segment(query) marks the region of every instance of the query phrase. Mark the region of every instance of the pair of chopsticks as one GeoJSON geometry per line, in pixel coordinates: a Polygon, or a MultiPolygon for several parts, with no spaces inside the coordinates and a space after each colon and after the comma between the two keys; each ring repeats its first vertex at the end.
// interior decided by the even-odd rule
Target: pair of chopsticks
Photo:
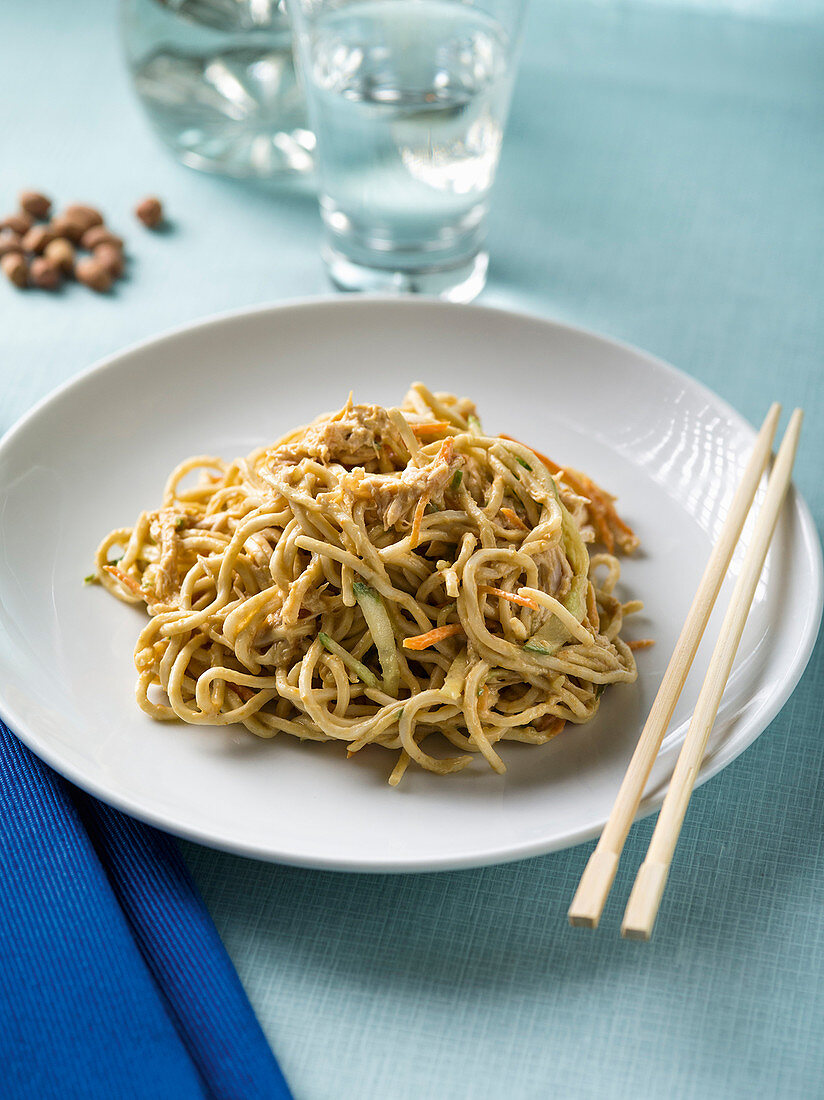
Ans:
{"type": "MultiPolygon", "coordinates": [[[[650,939],[689,801],[734,660],[784,499],[789,486],[803,418],[802,409],[795,409],[779,448],[755,524],[699,697],[645,859],[638,872],[623,918],[621,934],[628,939],[650,939]]],[[[596,928],[616,874],[620,856],[649,776],[695,656],[770,455],[781,409],[776,403],[769,410],[719,536],[710,557],[606,825],[582,875],[568,913],[571,925],[596,928]]]]}

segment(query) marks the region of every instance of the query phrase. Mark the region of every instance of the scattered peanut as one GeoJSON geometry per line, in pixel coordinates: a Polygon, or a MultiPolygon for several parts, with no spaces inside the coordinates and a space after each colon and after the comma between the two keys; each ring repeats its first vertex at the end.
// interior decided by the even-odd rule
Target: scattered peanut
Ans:
{"type": "Polygon", "coordinates": [[[104,242],[93,249],[93,258],[104,267],[114,279],[120,278],[124,271],[124,262],[122,250],[109,242],[104,242]]]}
{"type": "Polygon", "coordinates": [[[21,237],[16,233],[9,231],[3,231],[0,235],[0,257],[9,253],[17,252],[22,254],[23,250],[21,242],[21,237]]]}
{"type": "Polygon", "coordinates": [[[60,268],[45,256],[37,256],[32,261],[30,267],[30,279],[32,284],[40,289],[51,290],[57,290],[62,280],[60,268]]]}
{"type": "Polygon", "coordinates": [[[9,215],[0,222],[0,229],[8,229],[23,237],[33,225],[33,220],[31,216],[23,211],[9,215]]]}
{"type": "Polygon", "coordinates": [[[65,213],[53,218],[49,227],[55,235],[55,237],[61,237],[67,239],[73,244],[78,244],[83,236],[84,230],[84,225],[74,219],[69,217],[65,213]]]}
{"type": "Polygon", "coordinates": [[[158,198],[151,196],[145,198],[138,203],[135,209],[135,216],[148,228],[155,228],[160,225],[164,217],[162,204],[158,198]]]}
{"type": "MultiPolygon", "coordinates": [[[[114,281],[122,277],[125,269],[124,241],[107,227],[100,211],[84,203],[73,203],[51,218],[52,202],[48,195],[28,189],[19,194],[20,209],[0,220],[0,261],[3,273],[17,287],[35,286],[50,290],[57,289],[64,277],[75,276],[79,282],[97,292],[108,292],[114,281]],[[78,248],[91,254],[78,258],[78,248]]],[[[146,196],[137,205],[133,213],[148,228],[153,229],[162,224],[164,217],[162,202],[156,196],[146,196]]]]}
{"type": "Polygon", "coordinates": [[[51,208],[51,200],[46,196],[41,193],[30,191],[24,191],[19,196],[19,202],[21,209],[36,219],[44,220],[48,218],[51,208]]]}
{"type": "Polygon", "coordinates": [[[22,245],[24,250],[38,254],[42,254],[48,244],[54,239],[52,231],[47,227],[43,225],[35,225],[22,237],[22,245]]]}
{"type": "Polygon", "coordinates": [[[75,267],[75,275],[77,280],[96,292],[105,293],[110,289],[113,280],[111,274],[101,262],[93,256],[77,260],[75,267]]]}
{"type": "Polygon", "coordinates": [[[44,251],[44,256],[58,267],[64,275],[70,275],[74,270],[75,252],[73,245],[65,238],[56,238],[47,245],[44,251]]]}
{"type": "Polygon", "coordinates": [[[83,233],[80,243],[83,248],[92,251],[99,245],[104,244],[111,244],[123,250],[123,240],[114,234],[104,225],[98,225],[90,228],[83,233]]]}
{"type": "Polygon", "coordinates": [[[19,252],[10,252],[0,257],[0,266],[3,272],[12,283],[19,288],[23,288],[27,286],[28,278],[28,264],[23,254],[19,252]]]}
{"type": "Polygon", "coordinates": [[[82,226],[84,232],[94,226],[103,224],[103,216],[97,209],[87,205],[78,203],[67,206],[63,212],[64,215],[82,226]]]}

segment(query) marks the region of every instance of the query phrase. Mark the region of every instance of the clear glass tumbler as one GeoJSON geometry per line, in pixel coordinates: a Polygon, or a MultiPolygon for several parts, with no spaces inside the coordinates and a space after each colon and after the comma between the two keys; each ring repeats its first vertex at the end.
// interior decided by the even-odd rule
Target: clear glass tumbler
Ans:
{"type": "Polygon", "coordinates": [[[315,139],[307,124],[305,98],[296,77],[290,27],[283,0],[121,0],[121,24],[127,61],[139,97],[157,134],[189,166],[237,177],[269,178],[311,171],[315,139]]]}
{"type": "Polygon", "coordinates": [[[500,151],[516,68],[526,0],[287,0],[313,128],[316,134],[321,210],[326,229],[324,255],[333,283],[346,290],[421,292],[456,301],[470,301],[484,286],[489,256],[484,247],[486,215],[500,151]]]}

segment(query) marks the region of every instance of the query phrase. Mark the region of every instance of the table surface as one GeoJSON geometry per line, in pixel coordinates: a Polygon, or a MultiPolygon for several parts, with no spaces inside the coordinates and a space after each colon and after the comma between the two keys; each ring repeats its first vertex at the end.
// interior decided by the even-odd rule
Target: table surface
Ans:
{"type": "MultiPolygon", "coordinates": [[[[305,1098],[606,1097],[811,1097],[820,1095],[824,1073],[823,653],[820,645],[795,695],[765,734],[741,759],[694,795],[654,940],[646,945],[619,940],[620,908],[651,831],[650,821],[636,825],[598,934],[568,928],[564,913],[591,846],[497,868],[426,876],[347,876],[271,866],[184,844],[184,852],[298,1100],[305,1098]]],[[[824,293],[824,6],[820,0],[737,0],[671,3],[534,0],[490,226],[491,279],[483,300],[583,325],[639,344],[697,376],[757,423],[773,397],[808,410],[796,481],[823,527],[824,293]]],[[[81,20],[74,5],[32,0],[2,9],[0,209],[24,186],[99,203],[133,246],[132,275],[108,298],[74,287],[57,297],[0,287],[0,428],[5,429],[39,397],[104,354],[173,326],[226,308],[328,292],[317,249],[320,222],[308,189],[239,184],[181,169],[156,143],[133,99],[121,61],[113,3],[85,0],[81,20]],[[134,200],[151,191],[165,197],[174,232],[153,237],[132,223],[134,200]]]]}

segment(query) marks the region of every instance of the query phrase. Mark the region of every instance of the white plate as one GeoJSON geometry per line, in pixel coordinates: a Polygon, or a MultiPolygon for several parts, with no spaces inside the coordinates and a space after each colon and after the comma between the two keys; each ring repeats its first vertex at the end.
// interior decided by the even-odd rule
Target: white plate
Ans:
{"type": "MultiPolygon", "coordinates": [[[[414,300],[337,299],[233,314],[137,346],[100,364],[41,403],[0,443],[0,708],[16,732],[57,770],[104,800],[175,833],[235,852],[302,865],[346,870],[405,871],[468,867],[546,852],[591,838],[603,824],[753,440],[752,428],[718,398],[685,375],[633,349],[570,328],[500,311],[414,300]],[[153,723],[133,702],[133,645],[144,616],[83,582],[100,536],[158,502],[167,471],[184,456],[205,451],[234,457],[343,402],[351,387],[359,400],[395,403],[418,377],[431,386],[474,396],[488,430],[509,432],[565,463],[580,467],[620,497],[620,510],[641,536],[643,552],[624,566],[622,592],[647,603],[628,633],[656,637],[656,648],[639,654],[639,681],[610,689],[593,724],[568,728],[547,747],[503,746],[508,773],[499,778],[481,762],[445,779],[410,769],[397,790],[386,785],[390,756],[375,747],[347,762],[341,746],[260,741],[243,730],[153,723]]],[[[723,768],[759,735],[789,696],[810,655],[821,613],[821,551],[808,510],[796,494],[785,507],[699,782],[723,768]]],[[[716,614],[650,782],[641,813],[658,806],[702,679],[720,615],[716,614]]]]}

